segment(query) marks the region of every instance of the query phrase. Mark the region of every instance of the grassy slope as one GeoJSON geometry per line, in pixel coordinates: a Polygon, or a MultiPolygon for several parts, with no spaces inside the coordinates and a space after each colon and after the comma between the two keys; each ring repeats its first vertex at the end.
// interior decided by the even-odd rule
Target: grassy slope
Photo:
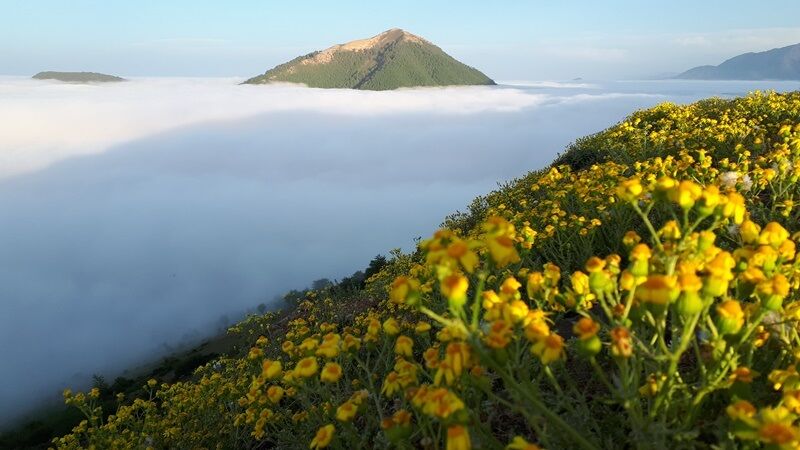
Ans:
{"type": "MultiPolygon", "coordinates": [[[[151,378],[173,382],[190,379],[193,371],[198,367],[222,355],[236,355],[249,348],[249,337],[245,338],[234,334],[222,333],[187,351],[178,352],[146,366],[134,368],[125,371],[126,375],[119,378],[105,388],[102,400],[104,411],[112,411],[116,409],[116,394],[123,393],[128,401],[145,396],[142,386],[151,378]]],[[[26,449],[47,449],[51,444],[51,439],[68,433],[85,418],[76,408],[62,406],[43,409],[35,414],[33,419],[26,421],[18,426],[0,434],[0,450],[26,449]]]]}
{"type": "Polygon", "coordinates": [[[357,87],[361,89],[376,90],[385,90],[411,86],[483,85],[494,84],[492,80],[479,71],[456,60],[438,48],[410,43],[405,43],[397,46],[387,53],[382,68],[361,82],[357,87]]]}
{"type": "Polygon", "coordinates": [[[249,79],[244,83],[251,84],[262,84],[272,82],[281,82],[302,83],[312,87],[337,88],[352,88],[367,74],[372,66],[371,57],[367,52],[360,53],[352,52],[340,52],[328,63],[324,67],[323,71],[319,65],[303,65],[298,62],[306,57],[301,57],[276,67],[259,76],[249,79]]]}

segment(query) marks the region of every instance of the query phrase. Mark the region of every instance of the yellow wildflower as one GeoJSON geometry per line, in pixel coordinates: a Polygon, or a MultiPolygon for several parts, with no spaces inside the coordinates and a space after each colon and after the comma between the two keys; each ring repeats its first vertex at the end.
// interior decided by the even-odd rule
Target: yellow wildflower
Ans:
{"type": "Polygon", "coordinates": [[[447,276],[442,280],[441,285],[442,294],[446,297],[451,304],[457,307],[462,306],[466,300],[466,296],[469,285],[467,278],[460,274],[453,274],[447,276]]]}
{"type": "Polygon", "coordinates": [[[702,193],[702,188],[698,184],[688,180],[683,180],[676,186],[670,189],[667,193],[669,199],[678,204],[682,209],[688,209],[693,206],[702,193]]]}
{"type": "Polygon", "coordinates": [[[468,429],[466,427],[459,425],[454,425],[447,428],[447,437],[446,450],[471,450],[471,445],[470,438],[468,429]]]}
{"type": "Polygon", "coordinates": [[[800,390],[794,389],[786,389],[783,393],[783,406],[784,406],[791,411],[796,414],[800,413],[800,390]]]}
{"type": "Polygon", "coordinates": [[[445,419],[454,413],[463,409],[464,404],[456,395],[445,388],[432,388],[429,386],[425,385],[418,388],[414,394],[411,401],[417,407],[422,409],[423,413],[440,418],[445,419]]]}
{"type": "Polygon", "coordinates": [[[533,344],[531,348],[532,353],[539,357],[542,363],[546,365],[561,358],[563,355],[563,338],[557,334],[551,333],[533,344]]]}
{"type": "Polygon", "coordinates": [[[408,357],[412,357],[413,340],[405,335],[399,335],[395,343],[395,348],[394,350],[396,354],[408,357]]]}
{"type": "Polygon", "coordinates": [[[788,231],[776,222],[769,222],[761,232],[758,239],[758,243],[762,245],[769,245],[776,249],[789,237],[788,231]]]}
{"type": "Polygon", "coordinates": [[[455,376],[456,377],[460,376],[464,368],[469,366],[470,362],[470,354],[471,354],[469,345],[463,342],[450,342],[445,349],[445,362],[449,364],[450,368],[455,376]]]}
{"type": "Polygon", "coordinates": [[[430,323],[423,321],[419,321],[415,326],[415,333],[418,334],[423,334],[428,332],[431,328],[431,327],[430,323]]]}
{"type": "Polygon", "coordinates": [[[762,423],[758,430],[758,434],[759,440],[767,444],[782,445],[786,445],[792,443],[796,444],[800,433],[796,427],[792,425],[792,419],[787,408],[780,407],[774,408],[766,408],[760,412],[762,423]]]}
{"type": "Polygon", "coordinates": [[[313,376],[317,373],[318,367],[317,358],[309,356],[300,360],[295,367],[293,372],[294,376],[302,378],[307,378],[313,376]]]}
{"type": "Polygon", "coordinates": [[[670,240],[676,240],[680,239],[682,235],[679,224],[674,220],[670,220],[665,223],[658,233],[662,238],[670,240]]]}
{"type": "Polygon", "coordinates": [[[735,300],[726,300],[716,307],[718,318],[717,328],[721,334],[735,334],[740,330],[744,323],[744,313],[739,302],[735,300]]]}
{"type": "Polygon", "coordinates": [[[541,450],[541,448],[537,445],[529,442],[520,436],[515,436],[511,443],[506,446],[506,450],[541,450]]]}
{"type": "Polygon", "coordinates": [[[631,356],[633,351],[630,333],[626,327],[615,327],[610,332],[610,336],[612,341],[611,350],[613,356],[618,357],[627,358],[631,356]]]}
{"type": "Polygon", "coordinates": [[[526,284],[526,292],[530,300],[534,299],[539,292],[543,289],[544,285],[544,278],[542,272],[533,272],[528,274],[526,284]]]}
{"type": "Polygon", "coordinates": [[[267,390],[267,395],[270,401],[274,404],[278,404],[284,395],[284,389],[279,386],[272,385],[267,390]]]}
{"type": "Polygon", "coordinates": [[[489,332],[485,339],[488,346],[497,349],[505,348],[509,344],[512,333],[511,326],[504,320],[500,319],[492,322],[490,326],[489,332]]]}
{"type": "Polygon", "coordinates": [[[736,192],[729,192],[722,205],[722,215],[727,218],[731,218],[732,222],[736,224],[742,224],[746,213],[745,200],[743,196],[736,192]]]}
{"type": "Polygon", "coordinates": [[[384,379],[384,382],[381,391],[381,393],[385,394],[387,397],[391,397],[395,392],[399,391],[401,387],[400,383],[399,374],[394,371],[390,371],[384,379]]]}
{"type": "Polygon", "coordinates": [[[509,264],[519,262],[520,259],[514,244],[515,233],[514,226],[506,220],[497,216],[493,216],[486,220],[483,227],[486,234],[486,244],[492,259],[498,267],[504,267],[509,264]]]}
{"type": "Polygon", "coordinates": [[[581,340],[586,340],[590,339],[596,335],[600,329],[600,325],[595,322],[595,321],[588,317],[583,317],[577,321],[573,327],[573,331],[577,337],[581,340]]]}
{"type": "Polygon", "coordinates": [[[639,285],[635,293],[637,299],[646,303],[652,303],[658,305],[664,305],[677,299],[680,292],[678,285],[678,281],[676,276],[660,275],[649,275],[645,282],[639,285]]]}
{"type": "Polygon", "coordinates": [[[448,245],[447,252],[448,256],[460,262],[465,271],[472,273],[479,261],[478,257],[468,246],[463,240],[457,240],[448,245]]]}
{"type": "Polygon", "coordinates": [[[631,178],[622,182],[618,187],[616,192],[619,197],[623,200],[627,202],[632,202],[637,201],[639,197],[643,192],[643,188],[639,179],[635,178],[631,178]]]}
{"type": "Polygon", "coordinates": [[[348,422],[352,420],[355,416],[358,408],[355,404],[348,400],[339,406],[336,411],[336,419],[342,422],[348,422]]]}
{"type": "Polygon", "coordinates": [[[383,330],[389,335],[397,335],[400,331],[400,325],[394,317],[391,317],[383,322],[383,330]]]}
{"type": "Polygon", "coordinates": [[[262,362],[262,376],[268,380],[273,379],[279,377],[282,373],[282,365],[280,361],[275,361],[267,359],[262,362]]]}
{"type": "Polygon", "coordinates": [[[756,243],[759,237],[761,230],[759,225],[749,220],[745,220],[747,221],[743,221],[739,228],[739,232],[742,239],[745,244],[751,244],[756,243]]]}
{"type": "Polygon", "coordinates": [[[733,420],[749,421],[750,418],[754,417],[757,411],[755,407],[748,401],[744,400],[740,400],[735,403],[730,405],[726,408],[726,412],[729,417],[733,420]]]}
{"type": "Polygon", "coordinates": [[[310,449],[317,449],[326,448],[330,443],[333,437],[335,429],[334,425],[330,424],[320,427],[309,446],[310,449]]]}
{"type": "Polygon", "coordinates": [[[316,350],[315,354],[318,356],[323,356],[330,359],[338,356],[340,352],[340,343],[341,339],[339,335],[335,333],[328,333],[323,337],[323,341],[316,350]]]}
{"type": "Polygon", "coordinates": [[[755,377],[756,377],[760,374],[745,366],[738,366],[729,377],[730,381],[735,381],[745,383],[751,383],[755,377]]]}
{"type": "Polygon", "coordinates": [[[788,279],[783,274],[777,273],[772,278],[759,282],[756,287],[756,291],[761,299],[763,307],[768,310],[776,311],[781,308],[783,300],[789,294],[790,286],[788,279]]]}
{"type": "Polygon", "coordinates": [[[325,382],[334,383],[339,381],[342,376],[343,372],[341,367],[338,363],[332,362],[328,362],[324,366],[320,375],[321,381],[325,382]]]}
{"type": "Polygon", "coordinates": [[[519,289],[521,285],[518,280],[512,276],[505,279],[502,284],[500,290],[501,295],[507,299],[519,299],[520,297],[519,289]]]}
{"type": "Polygon", "coordinates": [[[395,303],[404,303],[415,304],[419,298],[420,292],[420,283],[416,279],[400,276],[396,278],[392,284],[390,294],[390,300],[395,303]]]}

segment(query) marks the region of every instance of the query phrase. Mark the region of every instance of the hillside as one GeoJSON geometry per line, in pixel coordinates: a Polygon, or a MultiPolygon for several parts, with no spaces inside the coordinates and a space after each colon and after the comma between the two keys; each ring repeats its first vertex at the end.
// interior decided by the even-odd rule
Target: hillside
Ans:
{"type": "Polygon", "coordinates": [[[712,80],[800,80],[800,44],[796,44],[761,52],[747,53],[731,58],[716,66],[710,65],[699,66],[686,71],[676,76],[676,78],[687,79],[712,80]]]}
{"type": "Polygon", "coordinates": [[[347,88],[369,90],[386,90],[404,87],[462,85],[494,85],[493,81],[479,71],[458,61],[433,44],[420,37],[399,29],[391,29],[373,37],[333,46],[325,50],[314,52],[277,66],[260,75],[247,80],[245,84],[263,84],[275,82],[303,83],[310,87],[327,88],[347,88]]]}
{"type": "Polygon", "coordinates": [[[221,357],[198,368],[190,380],[172,383],[149,382],[144,397],[126,402],[107,420],[94,407],[104,392],[65,394],[66,401],[86,414],[88,422],[54,443],[59,447],[250,448],[398,448],[497,449],[702,448],[795,448],[800,442],[800,377],[797,372],[800,265],[795,243],[800,234],[800,94],[757,93],[733,100],[710,99],[684,106],[667,103],[635,113],[609,129],[577,141],[548,168],[532,172],[474,201],[465,212],[454,214],[412,254],[397,254],[357,289],[309,291],[296,307],[280,315],[254,316],[230,329],[250,342],[249,352],[221,357]]]}
{"type": "Polygon", "coordinates": [[[90,72],[68,72],[44,71],[36,74],[32,77],[33,79],[44,80],[54,80],[71,83],[94,83],[117,82],[126,81],[124,78],[100,73],[90,72]]]}

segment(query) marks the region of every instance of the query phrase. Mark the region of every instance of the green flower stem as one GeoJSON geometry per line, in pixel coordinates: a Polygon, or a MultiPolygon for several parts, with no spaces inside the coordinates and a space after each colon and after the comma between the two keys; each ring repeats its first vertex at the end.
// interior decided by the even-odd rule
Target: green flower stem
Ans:
{"type": "MultiPolygon", "coordinates": [[[[636,289],[635,285],[629,292],[626,298],[625,308],[622,317],[621,321],[623,325],[627,321],[633,302],[636,289]]],[[[611,319],[611,317],[608,318],[611,319]]]]}
{"type": "Polygon", "coordinates": [[[707,395],[719,388],[721,384],[725,379],[733,365],[738,363],[737,352],[742,343],[744,343],[749,336],[760,324],[766,314],[765,310],[761,310],[752,324],[748,328],[740,340],[736,347],[731,349],[729,357],[725,359],[723,365],[719,367],[719,372],[716,378],[702,388],[697,393],[692,401],[693,411],[688,417],[693,417],[699,409],[698,407],[707,395]]]}
{"type": "Polygon", "coordinates": [[[606,387],[612,395],[617,395],[616,390],[602,369],[599,365],[594,356],[589,358],[590,364],[595,372],[597,374],[601,381],[606,387]]]}
{"type": "Polygon", "coordinates": [[[507,387],[510,388],[520,396],[539,413],[546,417],[550,421],[574,440],[581,448],[594,450],[598,448],[591,443],[573,428],[559,416],[553,412],[537,398],[526,389],[522,388],[517,381],[498,364],[480,347],[480,343],[473,338],[473,346],[480,355],[482,361],[486,361],[490,367],[496,371],[498,375],[502,378],[507,387]]]}
{"type": "Polygon", "coordinates": [[[642,211],[638,204],[635,202],[631,202],[633,208],[643,221],[645,225],[650,233],[655,244],[658,250],[663,252],[664,248],[657,233],[648,217],[649,211],[649,207],[647,212],[642,211]]]}
{"type": "Polygon", "coordinates": [[[685,323],[678,347],[674,352],[669,354],[669,364],[666,375],[667,379],[665,380],[663,385],[659,390],[658,396],[656,397],[653,408],[650,414],[651,418],[657,414],[661,405],[667,397],[669,397],[676,374],[678,365],[681,357],[688,348],[692,340],[692,336],[699,320],[700,314],[695,314],[689,321],[685,323]]]}
{"type": "Polygon", "coordinates": [[[383,412],[380,403],[379,398],[382,394],[380,390],[376,390],[372,378],[374,372],[370,371],[368,367],[363,363],[361,359],[356,356],[355,358],[359,366],[365,373],[365,377],[367,381],[370,392],[374,393],[376,395],[371,395],[378,414],[381,421],[384,419],[383,412]]]}
{"type": "Polygon", "coordinates": [[[454,326],[458,328],[466,334],[469,334],[469,330],[464,326],[463,322],[458,320],[448,319],[421,305],[420,311],[438,322],[446,326],[454,326]]]}
{"type": "Polygon", "coordinates": [[[611,309],[608,304],[606,297],[606,293],[602,291],[594,292],[604,313],[611,321],[613,317],[613,313],[611,309]]]}
{"type": "Polygon", "coordinates": [[[486,276],[484,272],[478,273],[478,284],[476,289],[474,298],[472,306],[470,329],[476,332],[479,321],[481,301],[482,294],[484,287],[486,276]]]}
{"type": "Polygon", "coordinates": [[[553,373],[549,365],[544,365],[544,371],[547,377],[560,397],[564,395],[563,391],[553,373]]]}
{"type": "Polygon", "coordinates": [[[540,438],[545,438],[546,436],[543,429],[540,427],[536,416],[531,415],[530,412],[521,407],[517,404],[511,402],[501,397],[488,388],[480,384],[478,384],[479,389],[483,392],[490,398],[499,403],[504,405],[512,410],[515,410],[524,416],[540,438]]]}

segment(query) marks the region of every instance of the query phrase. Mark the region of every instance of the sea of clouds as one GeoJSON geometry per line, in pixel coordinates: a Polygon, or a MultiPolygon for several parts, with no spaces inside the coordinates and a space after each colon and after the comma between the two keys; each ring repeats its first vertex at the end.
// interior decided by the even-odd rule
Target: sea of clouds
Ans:
{"type": "Polygon", "coordinates": [[[118,84],[76,85],[0,77],[0,356],[0,427],[59,393],[64,386],[85,387],[94,372],[112,379],[125,367],[156,358],[182,338],[212,333],[221,315],[236,313],[321,277],[340,278],[365,267],[372,257],[396,247],[412,250],[415,238],[429,235],[446,216],[505,181],[545,166],[574,139],[612,125],[634,110],[667,100],[685,102],[712,95],[738,95],[756,88],[797,89],[797,83],[714,83],[684,82],[570,83],[538,82],[488,87],[409,89],[386,92],[311,89],[297,86],[241,86],[236,79],[138,79],[118,84]]]}

